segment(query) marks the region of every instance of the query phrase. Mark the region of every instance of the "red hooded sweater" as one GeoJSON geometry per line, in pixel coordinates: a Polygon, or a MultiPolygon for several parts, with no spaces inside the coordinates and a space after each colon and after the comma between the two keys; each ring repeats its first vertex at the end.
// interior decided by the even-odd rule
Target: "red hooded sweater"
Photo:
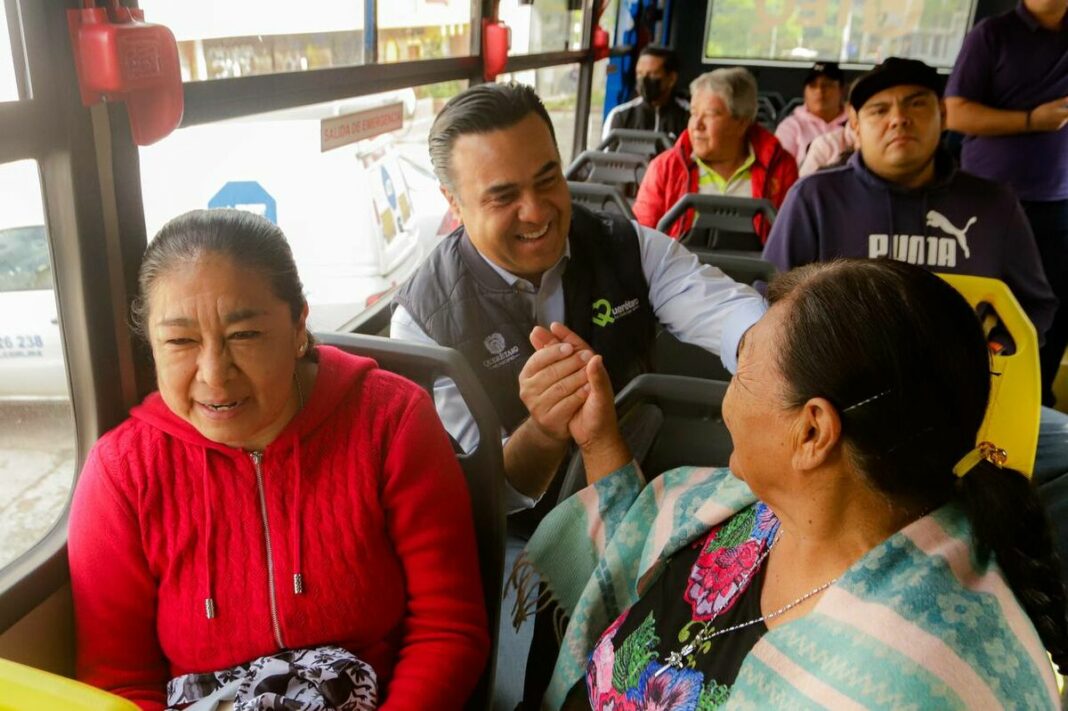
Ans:
{"type": "MultiPolygon", "coordinates": [[[[688,130],[682,133],[673,148],[660,154],[650,164],[640,186],[633,208],[635,216],[640,224],[655,228],[658,222],[684,194],[698,192],[699,172],[694,158],[688,130]]],[[[798,168],[794,157],[783,148],[774,135],[755,122],[749,129],[748,139],[753,147],[755,160],[750,172],[753,198],[768,198],[776,209],[780,207],[789,189],[798,178],[798,168]]],[[[677,239],[688,232],[693,222],[693,209],[681,218],[668,230],[669,236],[677,239]]],[[[771,227],[759,213],[754,219],[754,227],[762,242],[766,242],[771,227]]]]}
{"type": "Polygon", "coordinates": [[[96,442],[78,482],[70,513],[69,554],[76,620],[78,678],[155,710],[164,708],[166,681],[180,674],[223,670],[286,649],[338,644],[373,666],[378,676],[380,708],[392,710],[461,708],[488,659],[488,639],[470,504],[462,473],[428,395],[413,383],[376,367],[374,361],[320,346],[318,375],[307,403],[262,455],[260,477],[251,454],[210,441],[170,411],[156,392],[131,412],[131,418],[96,442]],[[206,617],[206,597],[215,600],[215,619],[206,617]],[[302,578],[303,593],[295,593],[295,574],[302,578]]]}

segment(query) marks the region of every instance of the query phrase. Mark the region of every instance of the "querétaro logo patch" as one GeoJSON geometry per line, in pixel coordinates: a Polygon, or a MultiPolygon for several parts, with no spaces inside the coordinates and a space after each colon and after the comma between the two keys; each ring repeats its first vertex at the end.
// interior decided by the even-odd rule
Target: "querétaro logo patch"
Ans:
{"type": "Polygon", "coordinates": [[[491,334],[484,339],[484,344],[488,352],[492,355],[498,355],[505,350],[506,344],[504,337],[499,333],[496,332],[491,334]]]}
{"type": "Polygon", "coordinates": [[[488,369],[495,369],[511,362],[519,357],[519,346],[517,345],[508,348],[505,338],[498,332],[494,332],[488,336],[483,340],[483,344],[492,357],[483,360],[483,366],[488,369]]]}

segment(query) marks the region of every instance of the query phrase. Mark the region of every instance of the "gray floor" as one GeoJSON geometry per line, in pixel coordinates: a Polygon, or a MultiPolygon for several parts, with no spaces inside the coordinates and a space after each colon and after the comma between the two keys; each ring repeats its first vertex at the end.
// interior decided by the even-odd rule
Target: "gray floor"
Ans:
{"type": "MultiPolygon", "coordinates": [[[[526,661],[533,633],[533,617],[527,619],[518,631],[514,630],[512,624],[512,613],[515,602],[515,590],[505,589],[505,596],[502,604],[493,710],[498,711],[513,711],[522,698],[526,661]]],[[[507,540],[505,576],[510,574],[515,561],[526,542],[509,536],[507,540]]]]}

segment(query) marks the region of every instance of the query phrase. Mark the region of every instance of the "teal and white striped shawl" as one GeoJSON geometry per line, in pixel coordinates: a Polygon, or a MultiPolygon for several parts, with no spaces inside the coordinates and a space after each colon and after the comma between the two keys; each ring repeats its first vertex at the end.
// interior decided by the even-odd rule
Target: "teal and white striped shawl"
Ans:
{"type": "MultiPolygon", "coordinates": [[[[969,523],[959,509],[951,504],[912,523],[876,547],[846,571],[807,615],[771,629],[745,658],[725,709],[932,709],[1056,709],[1060,707],[1052,667],[1034,628],[994,562],[980,562],[974,550],[969,523]]],[[[545,701],[547,708],[559,709],[571,687],[583,677],[588,657],[601,632],[651,585],[670,555],[756,500],[749,488],[725,470],[685,467],[667,472],[646,486],[639,470],[632,463],[564,502],[543,521],[529,543],[522,565],[533,566],[570,619],[545,701]]]]}

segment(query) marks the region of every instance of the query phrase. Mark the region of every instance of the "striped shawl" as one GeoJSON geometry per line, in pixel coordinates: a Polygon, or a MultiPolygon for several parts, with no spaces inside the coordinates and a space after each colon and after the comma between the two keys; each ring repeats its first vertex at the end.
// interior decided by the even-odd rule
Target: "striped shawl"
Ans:
{"type": "MultiPolygon", "coordinates": [[[[959,509],[949,504],[902,529],[858,560],[824,593],[810,614],[771,629],[745,658],[725,708],[944,709],[1057,709],[1059,704],[1052,668],[1038,635],[995,564],[978,560],[967,519],[959,509]]],[[[669,556],[756,500],[749,488],[724,469],[685,467],[669,471],[646,486],[639,470],[632,463],[562,503],[545,519],[532,538],[516,571],[521,579],[524,566],[533,568],[547,585],[547,591],[570,618],[545,701],[546,708],[559,709],[572,686],[583,678],[587,659],[602,631],[655,581],[669,556]]]]}

